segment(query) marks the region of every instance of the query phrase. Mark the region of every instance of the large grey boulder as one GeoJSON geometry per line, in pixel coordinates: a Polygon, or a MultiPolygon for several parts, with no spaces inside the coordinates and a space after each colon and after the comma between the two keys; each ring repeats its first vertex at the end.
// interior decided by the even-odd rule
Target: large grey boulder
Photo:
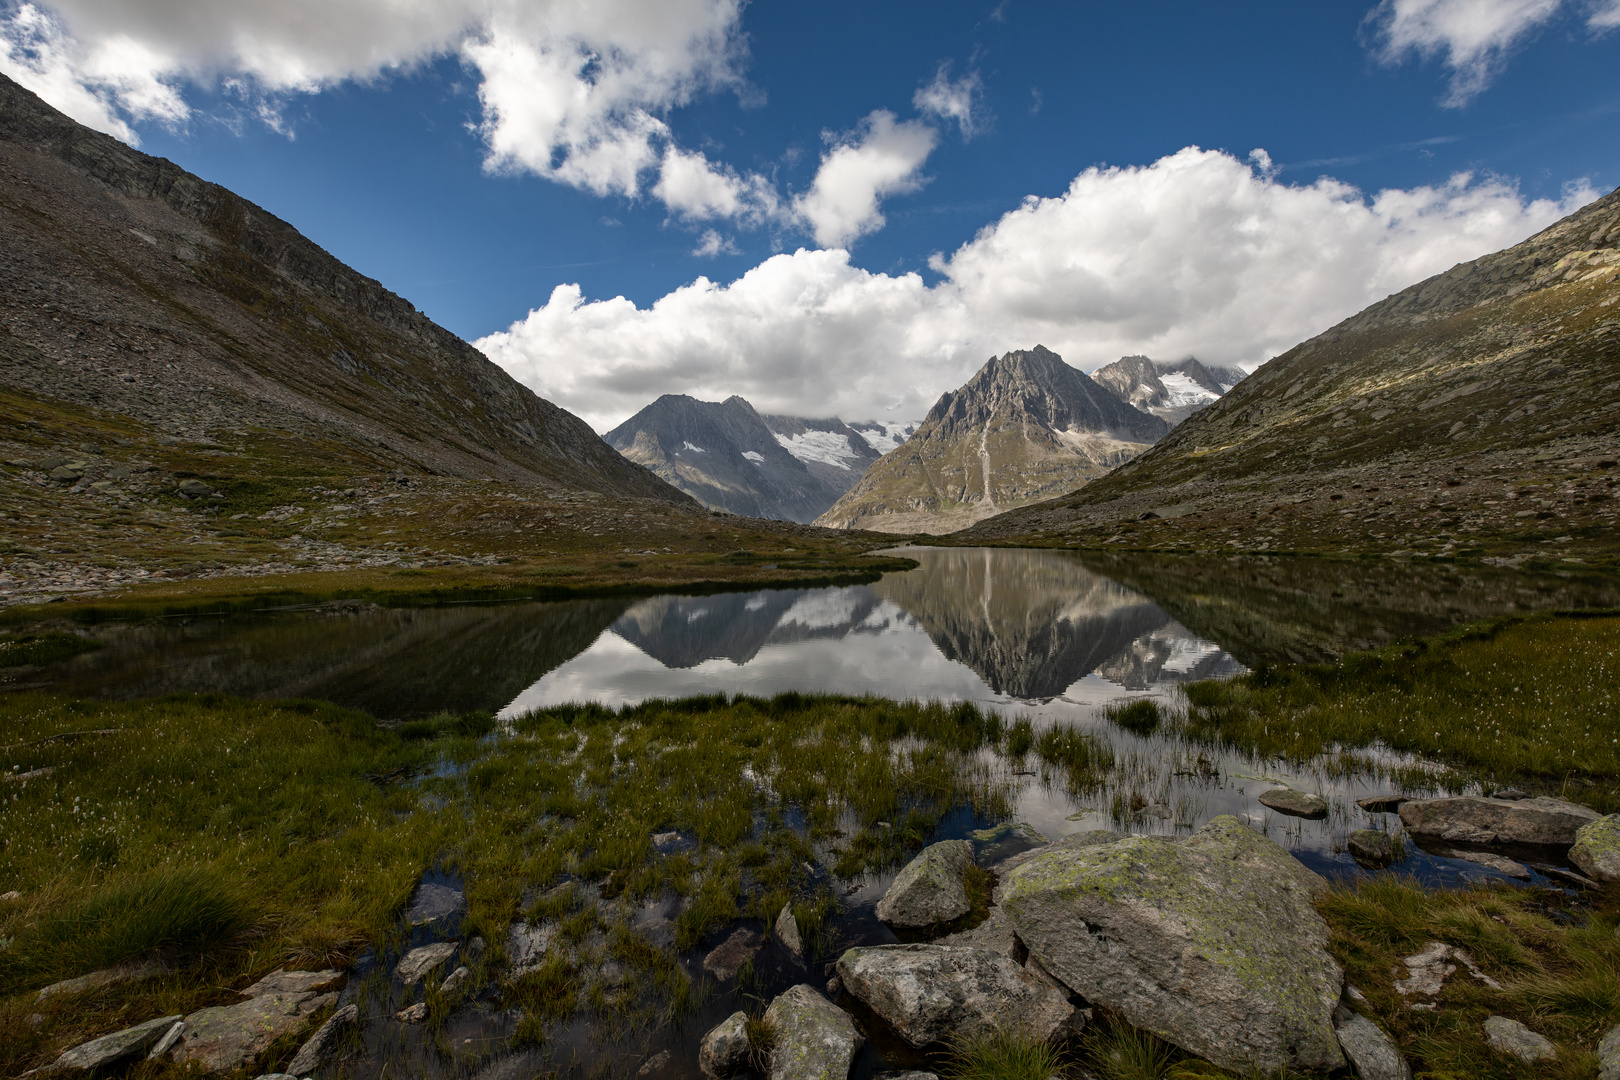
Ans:
{"type": "Polygon", "coordinates": [[[1595,811],[1560,798],[1542,797],[1509,800],[1479,796],[1459,796],[1439,799],[1406,801],[1399,808],[1399,816],[1407,831],[1413,835],[1453,842],[1486,845],[1506,845],[1517,844],[1567,847],[1575,843],[1577,830],[1600,817],[1595,811]]]}
{"type": "Polygon", "coordinates": [[[230,1072],[250,1063],[280,1038],[306,1027],[311,1017],[336,1001],[337,995],[328,990],[341,984],[345,977],[341,971],[301,972],[277,971],[242,992],[248,999],[235,1005],[205,1008],[185,1016],[185,1030],[170,1056],[179,1064],[194,1064],[206,1073],[230,1072]]]}
{"type": "Polygon", "coordinates": [[[865,1042],[850,1016],[806,984],[799,984],[780,994],[767,1009],[764,1018],[775,1034],[771,1054],[769,1080],[845,1080],[855,1055],[865,1042]]]}
{"type": "Polygon", "coordinates": [[[954,1036],[969,1039],[1013,1028],[1043,1041],[1059,1031],[1074,1011],[1064,994],[1003,955],[978,949],[930,944],[913,944],[852,948],[838,960],[837,971],[844,988],[892,1026],[900,1036],[917,1048],[954,1036]]]}
{"type": "Polygon", "coordinates": [[[1342,987],[1342,971],[1327,952],[1328,929],[1310,902],[1327,884],[1281,848],[1234,817],[1222,815],[1181,841],[1142,836],[1099,845],[1049,852],[1012,871],[1003,887],[1002,905],[1021,940],[1044,968],[1093,1004],[1114,1008],[1128,1021],[1222,1067],[1238,1072],[1336,1068],[1344,1063],[1331,1021],[1342,987]]]}
{"type": "Polygon", "coordinates": [[[351,1003],[336,1011],[303,1045],[285,1071],[300,1077],[310,1075],[329,1057],[343,1032],[358,1022],[359,1009],[357,1004],[351,1003]]]}
{"type": "Polygon", "coordinates": [[[1599,1080],[1620,1080],[1620,1025],[1617,1025],[1608,1032],[1598,1045],[1599,1072],[1599,1080]]]}
{"type": "Polygon", "coordinates": [[[891,926],[906,928],[920,928],[951,921],[967,914],[971,907],[963,881],[963,875],[973,861],[972,846],[967,841],[949,840],[930,845],[902,869],[876,906],[876,914],[879,920],[891,926]]]}
{"type": "Polygon", "coordinates": [[[1496,1015],[1487,1018],[1483,1026],[1487,1042],[1493,1049],[1517,1058],[1528,1064],[1555,1058],[1557,1054],[1556,1049],[1550,1041],[1518,1021],[1496,1015]]]}
{"type": "Polygon", "coordinates": [[[1352,1065],[1359,1080],[1412,1080],[1413,1075],[1409,1065],[1396,1044],[1383,1030],[1366,1017],[1341,1006],[1335,1014],[1335,1031],[1342,1050],[1352,1065]]]}
{"type": "Polygon", "coordinates": [[[1620,815],[1609,815],[1588,823],[1577,830],[1576,837],[1569,856],[1572,863],[1595,881],[1608,882],[1620,880],[1620,815]]]}
{"type": "Polygon", "coordinates": [[[140,1055],[160,1040],[182,1018],[177,1015],[154,1019],[86,1042],[61,1054],[49,1068],[53,1070],[95,1070],[140,1055]]]}
{"type": "Polygon", "coordinates": [[[738,1010],[710,1030],[701,1040],[699,1050],[699,1064],[702,1074],[712,1078],[727,1077],[746,1069],[751,1048],[746,1026],[748,1014],[738,1010]]]}
{"type": "Polygon", "coordinates": [[[985,920],[974,928],[954,933],[938,939],[935,944],[949,946],[959,946],[987,950],[1009,958],[1016,963],[1023,963],[1028,954],[1022,943],[1018,940],[1011,922],[999,906],[992,906],[985,920]]]}

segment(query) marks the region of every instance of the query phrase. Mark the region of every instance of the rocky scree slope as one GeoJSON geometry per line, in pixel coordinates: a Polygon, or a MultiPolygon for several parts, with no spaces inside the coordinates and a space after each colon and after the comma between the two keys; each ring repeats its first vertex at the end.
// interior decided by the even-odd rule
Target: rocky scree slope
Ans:
{"type": "Polygon", "coordinates": [[[682,496],[614,452],[580,419],[533,394],[478,352],[377,283],[344,265],[281,220],[225,189],[74,122],[0,75],[0,387],[19,397],[120,414],[134,423],[137,435],[204,438],[223,429],[250,430],[289,462],[348,458],[371,469],[526,482],[546,488],[684,501],[682,496]]]}
{"type": "Polygon", "coordinates": [[[1468,552],[1511,562],[1543,555],[1591,562],[1613,559],[1620,407],[1620,192],[1611,193],[1515,247],[1455,267],[1386,299],[1269,362],[1218,401],[1189,418],[1149,452],[1076,493],[996,518],[960,535],[967,542],[1002,541],[1266,550],[1468,552]]]}
{"type": "Polygon", "coordinates": [[[1138,355],[1124,357],[1093,372],[1094,380],[1134,406],[1175,425],[1222,396],[1245,377],[1246,373],[1239,368],[1207,366],[1192,358],[1176,362],[1160,362],[1138,355]]]}
{"type": "Polygon", "coordinates": [[[809,421],[776,416],[774,427],[739,395],[718,403],[701,401],[686,395],[664,395],[605,435],[606,442],[628,458],[712,508],[757,518],[808,522],[827,509],[877,455],[860,438],[837,421],[809,421]],[[845,467],[833,465],[841,449],[845,467]],[[801,460],[801,453],[821,460],[801,460]],[[785,443],[778,430],[788,433],[785,443]]]}
{"type": "Polygon", "coordinates": [[[913,436],[870,468],[862,480],[816,521],[821,525],[898,533],[947,533],[1013,507],[1068,492],[1139,454],[1170,429],[1166,421],[1135,408],[1038,344],[1033,350],[1011,352],[990,360],[965,386],[942,396],[913,436]]]}

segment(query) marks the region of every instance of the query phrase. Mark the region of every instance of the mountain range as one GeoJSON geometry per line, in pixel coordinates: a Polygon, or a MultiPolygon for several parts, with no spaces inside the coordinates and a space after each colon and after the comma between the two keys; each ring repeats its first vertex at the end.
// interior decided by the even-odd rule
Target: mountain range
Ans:
{"type": "Polygon", "coordinates": [[[1247,375],[1241,368],[1207,366],[1192,358],[1172,363],[1152,361],[1149,357],[1137,355],[1124,357],[1093,372],[1093,379],[1136,407],[1159,417],[1174,425],[1223,395],[1247,375]]]}

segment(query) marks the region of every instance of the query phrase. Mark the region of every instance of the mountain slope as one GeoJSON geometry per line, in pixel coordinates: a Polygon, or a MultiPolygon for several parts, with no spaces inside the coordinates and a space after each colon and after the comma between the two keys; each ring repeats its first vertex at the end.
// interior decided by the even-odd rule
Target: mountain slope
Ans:
{"type": "Polygon", "coordinates": [[[1166,422],[1131,406],[1041,346],[991,359],[965,386],[942,396],[913,436],[869,468],[862,480],[816,521],[820,525],[890,532],[948,532],[1020,504],[1067,492],[1140,453],[1170,427],[1166,422]]]}
{"type": "Polygon", "coordinates": [[[1080,492],[979,525],[962,538],[1159,546],[1185,544],[1291,550],[1473,551],[1503,557],[1605,558],[1613,552],[1620,421],[1620,197],[1617,190],[1519,245],[1459,266],[1382,301],[1267,363],[1218,401],[1189,418],[1148,453],[1080,492]]]}
{"type": "MultiPolygon", "coordinates": [[[[700,401],[685,395],[663,395],[605,436],[606,442],[628,458],[711,507],[757,518],[809,522],[833,503],[842,490],[810,468],[778,440],[777,434],[743,397],[734,396],[721,403],[700,401]]],[[[838,433],[818,432],[835,438],[819,440],[812,436],[809,443],[825,443],[822,450],[831,450],[838,433]]],[[[811,430],[800,425],[800,441],[811,430]]]]}
{"type": "Polygon", "coordinates": [[[617,455],[581,420],[532,393],[479,353],[376,282],[348,268],[287,224],[231,192],[77,124],[0,75],[0,385],[24,395],[118,413],[155,432],[204,442],[226,430],[251,430],[279,456],[310,462],[342,456],[375,469],[498,479],[622,496],[681,499],[661,481],[617,455]]]}
{"type": "Polygon", "coordinates": [[[1128,356],[1092,372],[1092,378],[1137,408],[1176,424],[1220,397],[1246,376],[1240,369],[1207,366],[1192,358],[1172,363],[1153,361],[1144,356],[1128,356]]]}

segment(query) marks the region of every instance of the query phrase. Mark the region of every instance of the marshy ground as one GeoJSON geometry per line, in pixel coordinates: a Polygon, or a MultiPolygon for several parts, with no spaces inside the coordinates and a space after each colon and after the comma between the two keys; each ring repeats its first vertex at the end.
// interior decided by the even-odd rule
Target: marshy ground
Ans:
{"type": "MultiPolygon", "coordinates": [[[[880,931],[862,911],[872,887],[929,841],[1008,819],[1019,771],[1082,798],[1132,767],[1085,730],[1009,723],[975,708],[812,696],[657,701],[619,711],[588,706],[548,709],[500,726],[488,713],[447,714],[395,724],[327,704],[192,695],[111,703],[14,692],[0,698],[4,727],[0,821],[0,907],[0,1072],[12,1076],[106,1030],[219,1002],[275,967],[372,966],[360,993],[386,1015],[408,1003],[385,971],[410,938],[399,914],[424,872],[460,882],[467,901],[459,936],[488,942],[463,990],[410,992],[428,1005],[428,1021],[403,1036],[359,1041],[333,1075],[376,1075],[406,1065],[415,1073],[466,1075],[516,1047],[554,1071],[628,1076],[654,1048],[693,1044],[709,1014],[761,1010],[773,980],[805,981],[843,947],[880,931]],[[767,931],[786,902],[811,948],[810,975],[772,966],[769,949],[731,979],[703,971],[701,956],[738,927],[767,931]],[[58,980],[154,955],[167,969],[156,977],[37,1003],[35,991],[58,980]],[[510,980],[503,946],[514,923],[550,927],[563,943],[542,965],[510,980]],[[580,1052],[582,1031],[599,1051],[580,1052]]],[[[1611,812],[1620,800],[1620,705],[1615,698],[1620,619],[1539,617],[1483,626],[1329,665],[1272,667],[1223,683],[1193,684],[1185,711],[1115,710],[1119,725],[1178,728],[1184,738],[1245,748],[1270,761],[1381,745],[1421,753],[1447,766],[1443,784],[1460,790],[1509,781],[1611,812]]],[[[1424,1077],[1531,1076],[1530,1071],[1481,1045],[1478,1024],[1492,1012],[1521,1019],[1559,1044],[1559,1060],[1535,1075],[1595,1076],[1594,1040],[1620,1020],[1620,895],[1494,884],[1444,892],[1382,873],[1338,882],[1321,905],[1339,962],[1424,1077]],[[1392,988],[1395,961],[1435,939],[1467,948],[1500,988],[1455,978],[1433,1012],[1412,1012],[1392,988]]],[[[1079,1042],[1054,1050],[1062,1064],[1116,1078],[1223,1075],[1105,1017],[1079,1042]]],[[[965,1076],[1034,1076],[1041,1053],[1011,1045],[941,1050],[933,1064],[965,1076]]],[[[78,648],[67,634],[0,642],[7,664],[78,648]]],[[[291,1040],[260,1063],[267,1070],[297,1049],[291,1040]]],[[[171,1067],[146,1063],[136,1073],[157,1076],[171,1067]]]]}

